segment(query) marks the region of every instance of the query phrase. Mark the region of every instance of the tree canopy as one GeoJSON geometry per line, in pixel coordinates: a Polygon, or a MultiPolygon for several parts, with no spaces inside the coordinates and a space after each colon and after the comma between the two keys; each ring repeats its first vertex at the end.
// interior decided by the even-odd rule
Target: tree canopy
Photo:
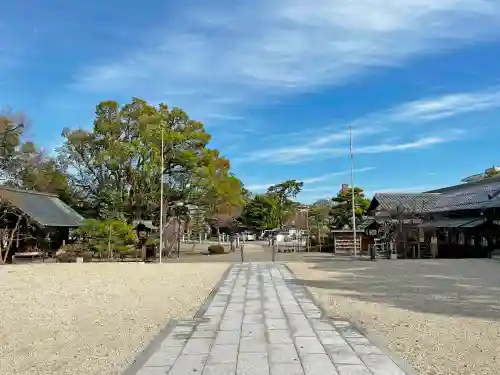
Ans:
{"type": "MultiPolygon", "coordinates": [[[[333,227],[340,228],[346,226],[352,226],[352,203],[353,199],[352,188],[340,190],[336,197],[332,198],[333,205],[330,210],[331,224],[333,227]]],[[[364,195],[363,189],[356,187],[354,189],[354,194],[355,214],[356,218],[361,218],[366,212],[369,206],[370,202],[364,195]]]]}
{"type": "Polygon", "coordinates": [[[113,227],[112,237],[122,235],[134,220],[153,220],[158,226],[160,211],[160,194],[162,183],[164,190],[164,223],[170,224],[172,218],[185,223],[191,230],[203,231],[209,223],[215,228],[233,226],[241,223],[255,231],[280,228],[305,217],[315,226],[328,225],[339,228],[351,224],[351,201],[355,201],[357,218],[364,214],[369,204],[361,188],[356,187],[354,198],[350,189],[342,190],[331,200],[322,200],[308,205],[308,215],[299,214],[301,205],[295,200],[302,190],[303,182],[292,179],[270,186],[263,194],[251,194],[231,171],[230,163],[218,150],[208,147],[211,137],[200,122],[192,119],[182,109],[169,107],[165,104],[153,105],[139,98],[132,98],[131,102],[123,105],[111,100],[100,102],[96,107],[92,126],[88,128],[66,128],[62,130],[63,143],[54,153],[48,154],[26,139],[25,134],[28,122],[26,116],[8,111],[0,112],[0,183],[18,187],[56,194],[88,219],[81,233],[101,233],[94,242],[100,248],[105,237],[102,228],[113,227]]]}
{"type": "Polygon", "coordinates": [[[279,226],[282,227],[287,216],[290,215],[295,207],[291,199],[296,197],[301,191],[303,186],[303,182],[299,182],[296,180],[287,180],[283,182],[269,187],[268,190],[268,194],[273,197],[276,203],[276,208],[279,222],[279,226]]]}
{"type": "Polygon", "coordinates": [[[25,122],[22,116],[7,111],[0,115],[0,178],[2,183],[17,187],[58,194],[64,200],[89,219],[120,220],[130,223],[134,220],[152,220],[159,221],[161,184],[164,186],[164,208],[166,223],[169,217],[178,216],[180,204],[185,206],[196,205],[201,207],[207,215],[221,212],[239,215],[237,208],[243,206],[243,193],[241,181],[231,173],[229,160],[220,155],[219,151],[208,147],[210,136],[201,123],[190,118],[183,110],[162,104],[155,106],[135,97],[131,102],[121,105],[115,101],[103,101],[96,106],[92,128],[66,128],[62,130],[63,143],[52,155],[47,155],[33,143],[24,140],[25,122]]]}

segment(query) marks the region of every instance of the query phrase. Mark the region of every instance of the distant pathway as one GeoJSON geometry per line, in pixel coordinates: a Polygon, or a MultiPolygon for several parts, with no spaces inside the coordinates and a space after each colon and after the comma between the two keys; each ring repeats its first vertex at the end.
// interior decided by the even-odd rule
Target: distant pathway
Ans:
{"type": "Polygon", "coordinates": [[[296,278],[284,265],[268,263],[235,264],[201,319],[181,322],[176,326],[136,374],[145,375],[337,375],[408,375],[381,350],[345,321],[334,321],[323,319],[321,310],[309,297],[303,286],[293,282],[296,278]]]}

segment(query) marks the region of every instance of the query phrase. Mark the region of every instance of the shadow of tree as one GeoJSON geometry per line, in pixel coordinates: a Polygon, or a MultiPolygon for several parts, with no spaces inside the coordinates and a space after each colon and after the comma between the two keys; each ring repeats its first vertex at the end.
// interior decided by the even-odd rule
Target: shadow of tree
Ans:
{"type": "Polygon", "coordinates": [[[339,259],[321,255],[312,254],[303,257],[303,261],[312,264],[312,269],[321,272],[320,280],[303,279],[296,275],[298,279],[290,282],[328,290],[331,297],[340,296],[360,301],[378,303],[418,312],[429,313],[496,320],[500,319],[500,268],[498,263],[485,260],[402,260],[354,261],[350,259],[339,259]]]}

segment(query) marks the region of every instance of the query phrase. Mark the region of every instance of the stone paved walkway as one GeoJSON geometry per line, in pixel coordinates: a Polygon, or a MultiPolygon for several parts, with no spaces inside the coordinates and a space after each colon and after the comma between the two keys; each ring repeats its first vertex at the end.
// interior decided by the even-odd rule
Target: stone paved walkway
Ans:
{"type": "Polygon", "coordinates": [[[265,263],[235,264],[201,319],[180,322],[161,344],[159,348],[145,363],[137,375],[296,375],[407,375],[390,358],[347,322],[324,319],[321,311],[309,297],[303,286],[293,283],[294,276],[284,265],[265,263]]]}

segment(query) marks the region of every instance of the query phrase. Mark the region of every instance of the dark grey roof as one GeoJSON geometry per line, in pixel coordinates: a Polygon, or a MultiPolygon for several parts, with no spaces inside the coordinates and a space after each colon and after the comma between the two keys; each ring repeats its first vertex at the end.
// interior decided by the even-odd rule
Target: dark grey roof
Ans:
{"type": "MultiPolygon", "coordinates": [[[[330,232],[333,233],[353,233],[353,229],[331,229],[330,232]]],[[[356,228],[356,233],[362,233],[365,231],[358,228],[356,228]]]]}
{"type": "Polygon", "coordinates": [[[435,201],[439,198],[440,194],[428,193],[376,193],[373,198],[372,202],[370,204],[369,211],[379,209],[387,211],[391,213],[422,213],[427,212],[428,209],[433,206],[435,201]]]}
{"type": "Polygon", "coordinates": [[[83,217],[63,202],[55,195],[47,194],[29,190],[14,189],[8,187],[0,186],[0,196],[8,200],[14,206],[23,212],[41,226],[48,227],[77,227],[83,221],[83,217]]]}
{"type": "Polygon", "coordinates": [[[478,226],[485,222],[485,218],[478,218],[464,217],[462,218],[446,218],[439,220],[426,222],[418,226],[421,228],[470,228],[478,226]]]}
{"type": "Polygon", "coordinates": [[[455,185],[445,187],[425,192],[428,193],[434,193],[449,194],[462,191],[465,189],[470,189],[483,186],[491,186],[500,185],[500,175],[496,175],[491,177],[485,178],[478,181],[474,181],[466,183],[462,183],[455,185]]]}
{"type": "Polygon", "coordinates": [[[462,189],[451,192],[445,194],[441,194],[439,198],[432,207],[429,207],[429,212],[442,212],[462,210],[476,210],[495,207],[500,207],[500,200],[499,196],[500,190],[500,180],[494,180],[496,181],[491,181],[487,184],[464,184],[462,189]]]}
{"type": "Polygon", "coordinates": [[[366,218],[357,225],[357,229],[365,231],[363,230],[365,230],[372,224],[376,221],[375,220],[374,218],[366,218]]]}
{"type": "Polygon", "coordinates": [[[152,220],[133,220],[132,226],[133,225],[135,229],[137,226],[141,224],[145,226],[147,229],[154,230],[159,229],[158,227],[154,226],[152,220]]]}
{"type": "Polygon", "coordinates": [[[476,218],[476,219],[468,223],[461,225],[461,228],[471,228],[476,227],[485,223],[486,223],[486,219],[484,218],[476,218]]]}

